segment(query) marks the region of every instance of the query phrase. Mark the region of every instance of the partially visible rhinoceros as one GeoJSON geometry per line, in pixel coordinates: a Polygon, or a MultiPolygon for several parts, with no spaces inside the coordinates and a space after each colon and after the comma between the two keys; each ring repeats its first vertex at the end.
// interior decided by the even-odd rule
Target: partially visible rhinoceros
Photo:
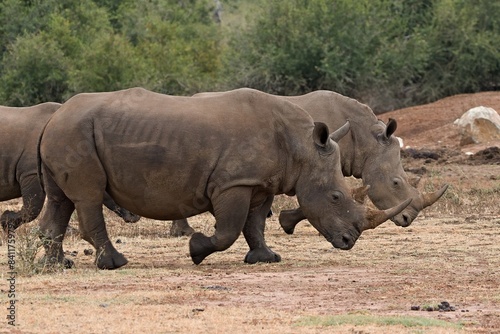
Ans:
{"type": "MultiPolygon", "coordinates": [[[[34,106],[21,108],[0,106],[0,202],[16,198],[22,197],[23,205],[20,211],[16,212],[7,210],[1,214],[0,221],[4,230],[8,227],[14,229],[23,223],[34,220],[39,214],[45,201],[45,195],[41,187],[37,172],[37,142],[44,126],[52,115],[62,104],[50,102],[34,106]]],[[[104,204],[123,218],[126,222],[136,222],[139,217],[117,206],[109,196],[104,196],[104,204]]]]}
{"type": "MultiPolygon", "coordinates": [[[[352,176],[363,179],[363,185],[369,185],[368,196],[378,209],[387,209],[406,199],[411,198],[412,202],[402,212],[391,219],[397,226],[408,227],[417,216],[420,211],[436,202],[444,193],[448,187],[448,184],[433,193],[420,193],[415,187],[417,181],[410,179],[404,170],[401,163],[399,142],[393,135],[397,127],[396,120],[390,119],[387,124],[377,119],[370,107],[355,100],[334,92],[321,90],[301,96],[291,97],[282,97],[306,110],[312,117],[316,121],[324,122],[331,129],[337,129],[348,119],[351,125],[350,135],[339,141],[343,176],[352,176]]],[[[295,226],[299,221],[305,218],[299,209],[282,211],[280,215],[280,223],[287,233],[292,233],[295,226]]]]}
{"type": "MultiPolygon", "coordinates": [[[[406,207],[410,200],[385,211],[369,210],[352,200],[340,168],[340,155],[336,142],[349,128],[349,123],[330,135],[324,122],[315,123],[303,109],[289,102],[252,89],[241,89],[224,93],[217,97],[176,97],[150,92],[140,87],[116,92],[81,94],[72,97],[53,115],[42,135],[39,148],[43,178],[48,200],[40,224],[41,231],[51,242],[46,245],[47,259],[72,264],[63,255],[62,242],[70,216],[76,207],[82,237],[96,248],[96,265],[100,268],[114,269],[127,264],[126,258],[115,249],[108,236],[101,206],[105,189],[119,205],[142,216],[160,220],[178,219],[209,211],[215,215],[217,228],[213,236],[208,237],[200,233],[194,233],[189,242],[191,259],[197,265],[214,252],[224,250],[231,246],[242,231],[250,247],[250,253],[269,250],[262,235],[257,234],[276,194],[296,195],[304,214],[315,228],[335,247],[349,250],[364,230],[374,228],[406,207]]],[[[275,257],[273,252],[261,256],[275,257]]]]}
{"type": "MultiPolygon", "coordinates": [[[[447,189],[447,184],[434,193],[421,193],[414,187],[414,183],[406,174],[401,164],[399,143],[393,135],[397,126],[396,120],[390,120],[387,125],[377,119],[372,110],[366,105],[355,100],[334,92],[321,90],[300,96],[279,98],[287,100],[301,107],[309,113],[315,121],[324,122],[331,129],[338,129],[348,120],[351,125],[351,130],[349,135],[339,141],[341,156],[342,171],[344,176],[352,176],[362,179],[364,184],[369,186],[368,195],[372,202],[380,209],[386,209],[396,205],[402,200],[409,198],[413,199],[410,205],[399,214],[391,218],[397,226],[408,227],[421,210],[437,201],[447,189]]],[[[280,223],[286,232],[291,234],[298,222],[305,218],[300,209],[282,211],[280,215],[280,223]]],[[[194,230],[189,226],[186,218],[172,222],[171,234],[178,236],[191,234],[194,230]]],[[[222,94],[217,92],[195,94],[196,97],[211,96],[222,94]]]]}

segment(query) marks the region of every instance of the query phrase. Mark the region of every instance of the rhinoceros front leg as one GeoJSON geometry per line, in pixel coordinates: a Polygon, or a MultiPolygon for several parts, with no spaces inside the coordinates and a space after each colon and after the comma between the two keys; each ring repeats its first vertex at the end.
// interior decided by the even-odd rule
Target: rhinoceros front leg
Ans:
{"type": "Polygon", "coordinates": [[[193,234],[194,233],[194,229],[190,226],[187,220],[188,219],[178,219],[180,220],[176,220],[172,221],[172,224],[170,230],[170,235],[174,237],[189,236],[193,234]]]}
{"type": "Polygon", "coordinates": [[[47,198],[46,208],[39,222],[40,232],[40,238],[42,239],[46,253],[43,261],[50,263],[60,263],[69,268],[73,266],[73,260],[65,259],[62,244],[64,237],[71,215],[74,211],[74,204],[66,196],[50,177],[46,177],[45,182],[46,186],[49,190],[47,198]]]}
{"type": "Polygon", "coordinates": [[[104,219],[102,208],[102,204],[99,202],[94,203],[85,201],[86,202],[80,201],[76,205],[79,221],[79,227],[82,238],[94,246],[96,250],[96,257],[95,262],[97,267],[101,269],[116,269],[128,263],[128,261],[125,256],[117,251],[109,239],[104,219]]]}
{"type": "Polygon", "coordinates": [[[293,234],[295,226],[301,221],[306,218],[301,209],[302,208],[296,208],[298,209],[287,210],[283,210],[280,212],[279,219],[280,224],[284,230],[287,234],[293,234]]]}
{"type": "Polygon", "coordinates": [[[271,207],[274,197],[270,195],[262,205],[250,211],[250,213],[243,229],[244,236],[251,250],[247,254],[244,261],[247,263],[253,264],[259,262],[265,262],[269,263],[282,261],[280,255],[272,251],[267,245],[264,238],[265,222],[271,207]]]}
{"type": "Polygon", "coordinates": [[[45,200],[45,194],[42,189],[37,175],[29,175],[21,179],[20,182],[23,204],[21,210],[16,212],[14,211],[7,210],[1,215],[0,220],[3,229],[6,230],[7,228],[16,229],[21,225],[29,222],[35,219],[41,211],[45,200]]]}
{"type": "Polygon", "coordinates": [[[234,243],[241,233],[248,216],[251,198],[252,188],[248,187],[235,187],[224,191],[212,199],[212,203],[217,227],[213,236],[208,237],[203,234],[198,232],[193,234],[190,240],[190,253],[192,260],[195,264],[199,264],[209,255],[217,251],[222,251],[228,248],[234,243]]]}

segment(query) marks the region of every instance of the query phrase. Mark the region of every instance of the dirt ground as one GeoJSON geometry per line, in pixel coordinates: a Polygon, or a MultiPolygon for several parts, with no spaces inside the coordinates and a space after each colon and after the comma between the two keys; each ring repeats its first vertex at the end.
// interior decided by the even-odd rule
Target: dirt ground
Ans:
{"type": "MultiPolygon", "coordinates": [[[[267,221],[266,236],[269,245],[282,256],[282,263],[247,265],[242,262],[248,248],[242,236],[228,251],[210,255],[200,266],[193,265],[188,254],[188,237],[174,238],[169,236],[170,223],[143,219],[135,224],[126,224],[107,211],[109,230],[116,247],[128,257],[129,265],[114,271],[98,271],[93,265],[94,256],[84,254],[91,247],[74,232],[65,240],[65,249],[77,266],[73,269],[33,275],[17,274],[15,278],[16,308],[16,327],[8,326],[9,280],[6,235],[0,248],[1,290],[0,332],[7,333],[349,333],[500,333],[500,142],[460,147],[458,131],[451,123],[471,107],[482,105],[500,111],[500,93],[481,93],[450,97],[430,104],[379,115],[381,119],[395,118],[399,124],[396,134],[403,138],[406,148],[402,153],[404,166],[409,175],[421,175],[420,188],[429,192],[448,182],[450,187],[444,197],[433,206],[424,210],[409,228],[401,228],[388,221],[377,229],[364,232],[353,249],[346,251],[336,250],[306,222],[299,223],[293,235],[287,235],[280,229],[276,214],[267,221]]],[[[208,234],[212,232],[214,219],[206,213],[190,220],[194,228],[208,234]]],[[[19,230],[17,240],[18,249],[31,238],[30,229],[37,225],[34,221],[19,230]]],[[[281,195],[274,204],[274,211],[295,206],[295,200],[281,195]]],[[[19,200],[0,203],[0,210],[19,208],[19,200]]],[[[349,179],[354,186],[358,180],[349,179]]]]}

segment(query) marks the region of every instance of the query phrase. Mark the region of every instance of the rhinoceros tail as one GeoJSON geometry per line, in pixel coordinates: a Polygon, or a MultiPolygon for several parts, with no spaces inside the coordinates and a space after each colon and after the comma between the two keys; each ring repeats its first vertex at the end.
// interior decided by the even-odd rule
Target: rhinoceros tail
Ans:
{"type": "Polygon", "coordinates": [[[42,162],[40,150],[41,145],[41,141],[47,125],[49,122],[51,118],[49,118],[49,120],[44,126],[39,136],[37,143],[37,174],[40,185],[43,192],[45,193],[45,191],[42,174],[42,162]]]}

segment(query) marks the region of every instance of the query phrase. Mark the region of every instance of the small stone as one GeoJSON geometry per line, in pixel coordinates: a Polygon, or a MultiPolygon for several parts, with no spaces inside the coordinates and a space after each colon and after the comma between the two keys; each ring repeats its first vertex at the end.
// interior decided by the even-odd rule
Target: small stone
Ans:
{"type": "Polygon", "coordinates": [[[414,305],[416,306],[411,306],[411,310],[416,311],[420,310],[420,306],[418,305],[414,305]]]}
{"type": "Polygon", "coordinates": [[[446,307],[450,307],[450,306],[449,302],[445,301],[442,301],[440,305],[446,308],[446,307]]]}
{"type": "Polygon", "coordinates": [[[117,239],[116,242],[116,243],[120,244],[118,243],[122,243],[122,240],[121,239],[117,239]]]}
{"type": "Polygon", "coordinates": [[[91,249],[84,249],[84,255],[85,255],[89,256],[93,254],[93,250],[91,249]]]}

